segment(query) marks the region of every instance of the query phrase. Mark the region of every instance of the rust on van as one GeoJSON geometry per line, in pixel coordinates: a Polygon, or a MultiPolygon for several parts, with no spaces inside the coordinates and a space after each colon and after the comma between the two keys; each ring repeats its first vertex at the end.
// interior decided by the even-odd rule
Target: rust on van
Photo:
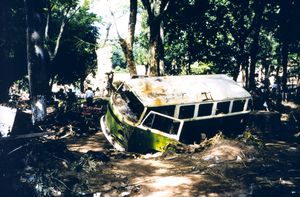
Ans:
{"type": "Polygon", "coordinates": [[[101,127],[106,137],[113,146],[119,150],[133,151],[137,152],[160,151],[164,151],[168,144],[185,143],[198,143],[202,140],[201,136],[209,136],[213,133],[213,129],[220,130],[228,127],[233,130],[238,129],[245,117],[250,111],[249,107],[251,96],[248,92],[229,77],[225,75],[188,75],[186,76],[173,76],[155,77],[137,78],[129,80],[121,84],[117,91],[111,96],[106,115],[101,118],[101,127]],[[238,128],[230,128],[233,126],[238,128]]]}

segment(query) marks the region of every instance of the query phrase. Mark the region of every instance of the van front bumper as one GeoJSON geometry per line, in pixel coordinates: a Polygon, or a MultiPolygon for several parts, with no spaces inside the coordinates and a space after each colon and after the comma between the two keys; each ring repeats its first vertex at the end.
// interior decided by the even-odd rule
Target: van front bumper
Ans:
{"type": "Polygon", "coordinates": [[[125,148],[118,143],[116,141],[112,135],[111,136],[110,131],[107,126],[105,122],[105,115],[101,117],[100,121],[101,129],[104,135],[109,142],[116,150],[121,151],[125,151],[125,148]]]}

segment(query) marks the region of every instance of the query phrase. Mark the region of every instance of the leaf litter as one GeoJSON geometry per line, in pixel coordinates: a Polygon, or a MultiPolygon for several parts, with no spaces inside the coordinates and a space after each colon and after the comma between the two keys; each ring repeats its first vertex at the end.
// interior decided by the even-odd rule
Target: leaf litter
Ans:
{"type": "MultiPolygon", "coordinates": [[[[203,195],[220,196],[235,196],[280,195],[284,196],[299,195],[300,182],[299,157],[299,139],[292,135],[296,141],[279,140],[275,139],[267,141],[255,135],[256,130],[250,129],[237,138],[226,138],[221,132],[209,139],[205,139],[201,144],[174,146],[170,146],[165,153],[149,153],[145,155],[116,151],[106,144],[107,148],[102,151],[96,151],[92,148],[83,152],[71,151],[68,144],[70,139],[79,140],[89,139],[99,132],[99,118],[106,111],[102,106],[91,108],[78,109],[64,113],[57,111],[52,114],[42,127],[43,130],[54,131],[56,135],[51,135],[38,138],[20,139],[9,141],[1,141],[0,183],[3,196],[122,196],[148,196],[162,194],[188,196],[199,196],[203,195]]],[[[101,141],[98,137],[94,140],[101,141]]]]}

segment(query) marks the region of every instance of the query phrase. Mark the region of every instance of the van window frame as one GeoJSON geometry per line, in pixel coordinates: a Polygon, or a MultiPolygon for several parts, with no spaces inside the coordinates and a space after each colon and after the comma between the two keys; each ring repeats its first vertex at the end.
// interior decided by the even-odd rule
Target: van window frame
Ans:
{"type": "Polygon", "coordinates": [[[204,103],[199,103],[197,106],[197,112],[195,116],[197,118],[208,117],[213,115],[214,111],[214,104],[215,106],[214,102],[202,102],[204,103]],[[199,116],[199,113],[200,105],[212,105],[211,108],[210,114],[208,115],[199,116]]]}
{"type": "Polygon", "coordinates": [[[218,116],[225,116],[231,114],[232,105],[232,101],[234,100],[226,100],[222,101],[216,102],[215,107],[215,114],[213,115],[218,116]],[[226,104],[226,105],[228,104],[227,110],[224,114],[224,112],[220,112],[220,113],[216,110],[218,110],[218,105],[222,105],[220,104],[226,104]]]}
{"type": "MultiPolygon", "coordinates": [[[[181,104],[174,105],[175,107],[174,115],[173,117],[179,120],[188,121],[195,121],[197,120],[208,119],[223,116],[229,116],[233,115],[244,114],[252,110],[248,109],[249,103],[251,100],[251,98],[237,98],[239,99],[227,100],[223,100],[197,103],[181,104]],[[194,105],[195,107],[194,114],[192,118],[180,119],[179,118],[180,107],[184,106],[188,106],[190,105],[194,105]],[[217,104],[221,102],[229,102],[229,112],[226,114],[216,114],[217,104]],[[199,110],[199,106],[205,104],[212,104],[211,114],[206,116],[198,116],[199,110]],[[236,112],[232,112],[233,106],[233,102],[237,100],[245,100],[243,111],[236,112]]],[[[143,112],[139,121],[138,124],[142,123],[142,122],[147,115],[152,111],[150,110],[149,112],[149,107],[145,107],[144,112],[143,112]]]]}
{"type": "Polygon", "coordinates": [[[233,100],[232,103],[231,113],[237,113],[245,111],[245,106],[247,103],[247,99],[235,99],[237,100],[233,100]],[[243,102],[243,105],[242,110],[237,111],[233,111],[234,107],[234,103],[236,102],[243,102]]]}
{"type": "Polygon", "coordinates": [[[154,133],[162,135],[166,137],[174,139],[179,141],[183,126],[184,122],[184,121],[177,118],[173,117],[163,114],[154,111],[150,111],[144,118],[141,122],[141,124],[137,127],[141,128],[139,129],[148,130],[154,133]],[[179,122],[179,125],[178,130],[176,135],[174,134],[170,134],[163,131],[148,127],[144,125],[145,120],[152,114],[157,115],[167,118],[174,120],[172,121],[175,122],[179,122]]]}
{"type": "Polygon", "coordinates": [[[178,110],[177,118],[180,119],[184,120],[189,119],[194,119],[195,117],[195,115],[197,110],[196,107],[197,109],[197,104],[188,104],[184,105],[179,105],[178,110]],[[194,111],[193,112],[191,116],[192,117],[186,117],[180,118],[180,114],[181,108],[186,107],[191,107],[189,106],[193,106],[194,111]]]}

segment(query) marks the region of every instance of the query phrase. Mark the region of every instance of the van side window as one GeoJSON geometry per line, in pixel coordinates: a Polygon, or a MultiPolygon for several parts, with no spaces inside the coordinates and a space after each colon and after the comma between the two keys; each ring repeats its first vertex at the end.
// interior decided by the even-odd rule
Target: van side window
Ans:
{"type": "Polygon", "coordinates": [[[230,103],[229,101],[225,102],[221,102],[217,103],[217,106],[216,115],[221,114],[227,114],[229,113],[229,109],[230,103]]]}
{"type": "Polygon", "coordinates": [[[180,108],[179,115],[179,119],[183,119],[192,118],[194,117],[195,105],[188,105],[186,106],[181,106],[180,108]]]}
{"type": "Polygon", "coordinates": [[[171,119],[160,115],[151,113],[144,122],[143,125],[146,127],[154,129],[161,131],[165,133],[177,135],[180,123],[179,122],[175,122],[171,119]]]}
{"type": "Polygon", "coordinates": [[[239,112],[243,111],[245,103],[245,100],[237,100],[233,101],[233,103],[232,112],[239,112]]]}
{"type": "Polygon", "coordinates": [[[200,104],[199,107],[198,113],[198,117],[207,116],[211,115],[212,113],[212,111],[213,103],[209,103],[205,104],[200,104]]]}
{"type": "Polygon", "coordinates": [[[172,117],[174,116],[175,106],[176,105],[172,105],[170,106],[165,106],[157,107],[149,108],[148,112],[149,111],[156,111],[156,112],[164,114],[172,117]]]}

